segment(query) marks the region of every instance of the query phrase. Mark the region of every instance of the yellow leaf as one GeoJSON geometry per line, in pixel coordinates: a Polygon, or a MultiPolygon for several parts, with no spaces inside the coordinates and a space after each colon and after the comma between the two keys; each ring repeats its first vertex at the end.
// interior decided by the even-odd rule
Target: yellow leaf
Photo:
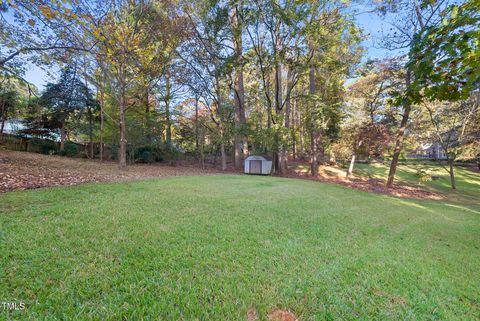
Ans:
{"type": "Polygon", "coordinates": [[[43,16],[48,19],[51,19],[55,17],[55,14],[48,6],[42,5],[43,6],[39,6],[39,8],[43,16]]]}

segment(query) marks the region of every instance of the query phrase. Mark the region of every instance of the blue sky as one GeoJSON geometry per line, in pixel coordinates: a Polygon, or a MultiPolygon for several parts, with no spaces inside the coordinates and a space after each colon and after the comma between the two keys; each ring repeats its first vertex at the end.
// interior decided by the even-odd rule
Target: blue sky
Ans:
{"type": "Polygon", "coordinates": [[[364,13],[357,16],[357,22],[364,32],[369,37],[363,42],[363,46],[367,48],[366,58],[377,59],[384,58],[393,53],[385,49],[378,47],[378,39],[381,38],[381,30],[385,27],[385,23],[376,14],[370,13],[364,13]]]}
{"type": "MultiPolygon", "coordinates": [[[[381,35],[381,31],[386,25],[379,16],[373,13],[368,13],[369,8],[362,6],[358,6],[354,8],[360,13],[356,17],[357,23],[364,31],[364,33],[369,37],[363,42],[363,46],[367,49],[364,59],[379,59],[387,57],[393,54],[398,54],[398,52],[394,53],[388,50],[382,48],[378,48],[375,44],[381,35]]],[[[39,90],[42,90],[47,82],[52,80],[50,76],[48,76],[46,72],[39,67],[31,65],[26,73],[25,78],[32,83],[37,86],[39,90]]]]}

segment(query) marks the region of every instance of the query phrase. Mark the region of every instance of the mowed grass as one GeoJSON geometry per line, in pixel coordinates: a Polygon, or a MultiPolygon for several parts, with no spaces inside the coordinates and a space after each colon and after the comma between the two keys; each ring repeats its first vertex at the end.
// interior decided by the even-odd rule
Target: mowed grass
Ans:
{"type": "Polygon", "coordinates": [[[74,187],[33,190],[0,195],[0,300],[5,301],[22,301],[26,303],[25,311],[8,312],[0,311],[0,319],[81,320],[246,320],[248,309],[255,309],[260,320],[266,320],[268,312],[275,308],[290,310],[301,320],[478,320],[480,316],[480,200],[462,204],[400,199],[312,181],[267,177],[226,175],[222,176],[184,177],[115,184],[93,184],[74,187]]]}
{"type": "MultiPolygon", "coordinates": [[[[431,191],[445,195],[451,202],[470,203],[480,203],[480,173],[458,166],[454,168],[455,179],[457,189],[452,191],[449,173],[440,165],[433,163],[426,162],[423,164],[402,164],[398,166],[395,181],[412,185],[419,185],[431,191]],[[435,177],[435,179],[421,180],[419,175],[416,175],[421,171],[435,177]]],[[[355,175],[384,179],[388,178],[389,164],[375,163],[370,164],[355,164],[355,175]]]]}

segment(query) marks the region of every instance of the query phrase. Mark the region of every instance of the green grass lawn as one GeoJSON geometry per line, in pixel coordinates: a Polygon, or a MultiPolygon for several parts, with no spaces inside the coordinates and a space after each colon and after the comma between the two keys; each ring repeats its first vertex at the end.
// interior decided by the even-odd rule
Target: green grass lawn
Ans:
{"type": "MultiPolygon", "coordinates": [[[[425,164],[403,164],[398,166],[396,176],[396,181],[410,184],[411,185],[419,185],[428,190],[442,194],[448,197],[449,201],[459,203],[471,203],[480,202],[480,173],[461,167],[455,167],[454,172],[457,186],[457,190],[452,190],[451,186],[449,173],[442,167],[433,163],[426,162],[425,164]],[[434,180],[421,181],[417,173],[421,170],[432,176],[438,178],[434,180]]],[[[386,179],[388,175],[389,168],[389,164],[374,163],[370,164],[355,164],[355,175],[386,179]]]]}
{"type": "MultiPolygon", "coordinates": [[[[93,184],[74,187],[33,190],[0,195],[0,301],[25,301],[26,310],[14,312],[0,311],[0,319],[103,320],[246,320],[248,310],[254,308],[262,321],[273,307],[291,311],[302,320],[479,320],[480,314],[480,198],[467,204],[400,199],[312,181],[269,177],[225,175],[221,176],[185,177],[116,184],[93,184]]],[[[476,185],[480,180],[477,173],[470,178],[476,185]]]]}

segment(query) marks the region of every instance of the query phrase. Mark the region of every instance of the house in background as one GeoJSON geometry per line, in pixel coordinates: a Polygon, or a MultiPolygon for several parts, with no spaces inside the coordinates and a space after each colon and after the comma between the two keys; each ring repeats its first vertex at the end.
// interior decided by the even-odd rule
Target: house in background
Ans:
{"type": "Polygon", "coordinates": [[[18,131],[19,131],[25,128],[21,120],[11,119],[13,120],[6,120],[3,125],[3,129],[2,133],[6,134],[10,134],[14,135],[18,133],[18,131]]]}
{"type": "Polygon", "coordinates": [[[458,131],[459,127],[446,131],[441,134],[441,139],[437,138],[431,140],[431,141],[420,143],[419,147],[409,152],[409,157],[416,158],[439,159],[447,159],[447,155],[444,148],[450,149],[458,145],[459,134],[458,131]]]}
{"type": "Polygon", "coordinates": [[[432,142],[434,143],[429,143],[421,144],[418,148],[413,150],[409,152],[409,157],[414,158],[438,159],[446,159],[447,157],[439,142],[432,142]]]}

